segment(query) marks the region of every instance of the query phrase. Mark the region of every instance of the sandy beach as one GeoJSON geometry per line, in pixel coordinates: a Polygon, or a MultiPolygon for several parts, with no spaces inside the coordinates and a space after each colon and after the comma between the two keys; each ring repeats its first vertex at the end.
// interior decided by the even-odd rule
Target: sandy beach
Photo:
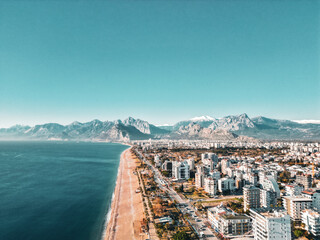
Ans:
{"type": "Polygon", "coordinates": [[[133,174],[136,164],[134,159],[132,158],[130,150],[132,148],[129,148],[122,153],[120,160],[119,170],[118,174],[117,181],[114,193],[114,198],[111,207],[111,213],[110,217],[105,233],[104,240],[113,240],[146,239],[146,236],[140,234],[140,222],[144,219],[143,204],[141,194],[135,192],[139,185],[137,176],[133,174]]]}

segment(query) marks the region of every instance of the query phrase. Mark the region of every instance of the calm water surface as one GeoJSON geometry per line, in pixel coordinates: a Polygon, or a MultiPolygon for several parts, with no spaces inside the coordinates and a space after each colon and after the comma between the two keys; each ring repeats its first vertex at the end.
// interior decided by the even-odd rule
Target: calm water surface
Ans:
{"type": "Polygon", "coordinates": [[[128,146],[118,144],[102,143],[44,142],[0,142],[0,240],[83,240],[96,240],[101,239],[105,218],[112,196],[115,184],[120,155],[128,146]]]}

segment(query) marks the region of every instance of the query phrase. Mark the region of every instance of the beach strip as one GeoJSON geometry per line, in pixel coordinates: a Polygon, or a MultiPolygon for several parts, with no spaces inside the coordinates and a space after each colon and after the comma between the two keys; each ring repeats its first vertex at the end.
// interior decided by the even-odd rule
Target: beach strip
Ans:
{"type": "Polygon", "coordinates": [[[140,228],[140,224],[144,217],[143,205],[141,193],[136,193],[136,191],[139,187],[138,177],[133,173],[136,166],[135,160],[133,158],[131,154],[131,147],[121,154],[119,167],[116,185],[114,192],[114,197],[111,206],[111,212],[108,224],[107,225],[103,239],[106,240],[111,240],[146,239],[147,237],[141,233],[140,228]]]}

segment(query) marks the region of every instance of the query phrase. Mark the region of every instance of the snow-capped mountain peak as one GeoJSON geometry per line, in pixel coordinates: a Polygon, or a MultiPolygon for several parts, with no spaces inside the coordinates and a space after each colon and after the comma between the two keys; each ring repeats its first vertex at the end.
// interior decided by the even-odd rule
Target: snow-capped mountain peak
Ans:
{"type": "Polygon", "coordinates": [[[208,121],[213,121],[216,119],[210,116],[201,116],[199,117],[195,117],[190,119],[190,120],[195,122],[208,121]]]}

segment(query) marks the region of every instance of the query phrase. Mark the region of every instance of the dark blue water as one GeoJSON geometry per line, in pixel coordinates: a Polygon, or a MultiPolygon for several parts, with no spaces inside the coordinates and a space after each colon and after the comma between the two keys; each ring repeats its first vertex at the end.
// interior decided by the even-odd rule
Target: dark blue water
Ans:
{"type": "Polygon", "coordinates": [[[111,201],[112,195],[115,185],[120,154],[128,147],[120,144],[96,143],[45,142],[0,142],[0,240],[96,240],[101,239],[106,213],[111,201]]]}

